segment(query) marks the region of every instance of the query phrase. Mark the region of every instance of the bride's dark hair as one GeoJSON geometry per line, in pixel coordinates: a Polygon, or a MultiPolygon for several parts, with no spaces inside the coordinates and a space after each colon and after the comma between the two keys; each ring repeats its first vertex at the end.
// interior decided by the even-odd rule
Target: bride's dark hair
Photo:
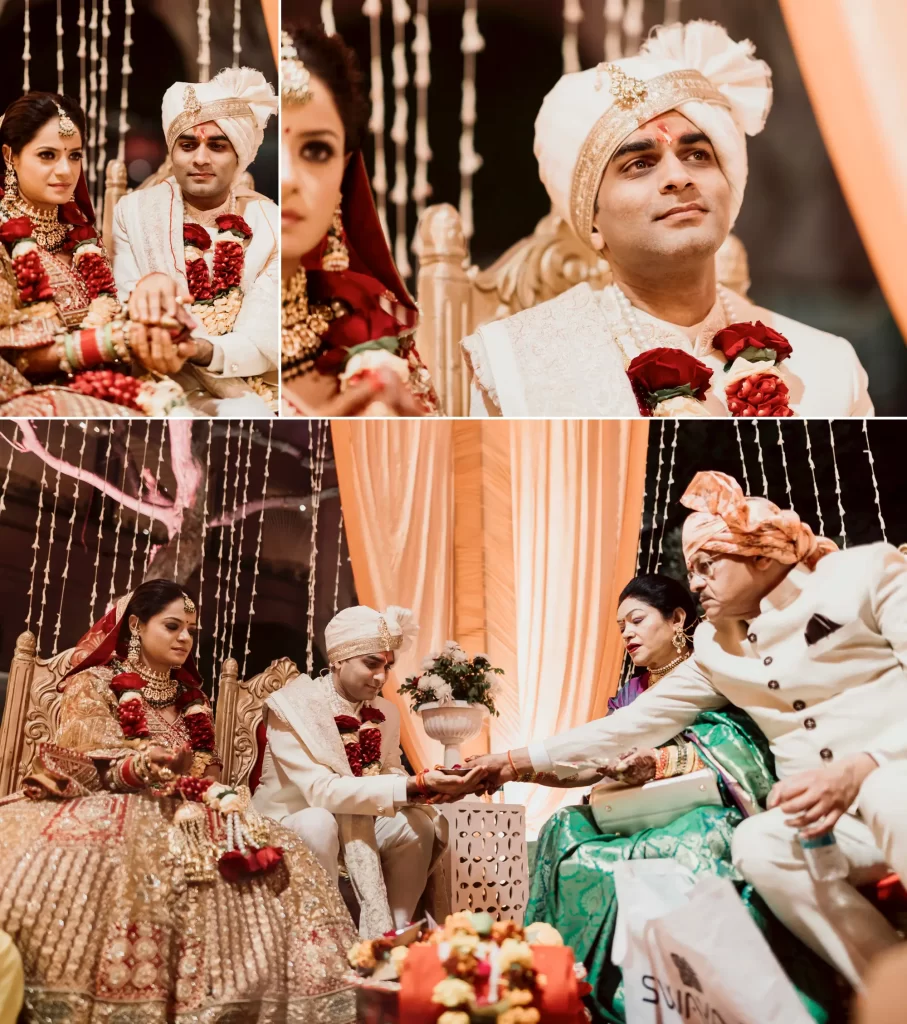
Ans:
{"type": "MultiPolygon", "coordinates": [[[[7,108],[0,126],[0,146],[8,144],[13,154],[17,154],[29,143],[46,123],[59,116],[58,105],[71,118],[79,132],[81,140],[84,146],[86,137],[86,121],[84,113],[76,100],[64,94],[41,92],[30,92],[17,99],[7,108]]],[[[6,168],[0,149],[0,167],[6,168]]]]}
{"type": "Polygon", "coordinates": [[[186,588],[172,580],[158,578],[145,581],[136,588],[124,614],[120,629],[119,640],[128,640],[130,632],[129,627],[129,617],[135,614],[141,622],[145,623],[173,601],[187,597],[197,606],[196,598],[186,588]]]}
{"type": "Polygon", "coordinates": [[[360,149],[363,143],[369,119],[369,107],[363,78],[356,55],[343,41],[339,35],[329,36],[321,28],[304,25],[287,29],[293,40],[298,57],[310,73],[322,81],[330,90],[344,126],[345,138],[345,151],[349,153],[360,149]]]}
{"type": "Polygon", "coordinates": [[[674,578],[658,573],[636,575],[624,588],[619,595],[619,603],[630,597],[635,597],[656,610],[666,619],[670,618],[675,610],[679,608],[684,612],[684,629],[688,642],[692,645],[692,635],[699,620],[696,602],[686,587],[674,578]]]}

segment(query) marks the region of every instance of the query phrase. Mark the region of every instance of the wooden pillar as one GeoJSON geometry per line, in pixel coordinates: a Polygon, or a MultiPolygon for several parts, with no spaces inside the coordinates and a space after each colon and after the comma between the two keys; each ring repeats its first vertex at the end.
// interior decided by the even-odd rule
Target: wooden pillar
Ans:
{"type": "Polygon", "coordinates": [[[6,797],[18,787],[20,765],[24,743],[32,680],[36,655],[36,636],[28,630],[18,636],[9,674],[3,718],[0,727],[0,797],[6,797]]]}

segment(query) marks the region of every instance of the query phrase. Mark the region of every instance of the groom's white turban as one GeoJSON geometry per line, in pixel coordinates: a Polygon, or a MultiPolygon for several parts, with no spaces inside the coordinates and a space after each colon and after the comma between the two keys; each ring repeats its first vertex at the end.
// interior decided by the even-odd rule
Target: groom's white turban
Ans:
{"type": "Polygon", "coordinates": [[[755,57],[753,43],[731,41],[724,28],[714,23],[698,21],[655,28],[637,56],[562,77],[546,97],[536,121],[535,148],[541,178],[558,213],[568,221],[582,240],[591,245],[595,202],[606,166],[623,141],[644,123],[671,110],[678,110],[710,138],[721,168],[731,187],[731,226],[739,213],[747,177],[746,135],[756,135],[763,129],[772,101],[771,69],[755,57]]]}
{"type": "Polygon", "coordinates": [[[221,71],[207,83],[177,82],[165,92],[162,103],[162,121],[169,153],[181,134],[202,123],[214,121],[228,138],[237,154],[239,162],[237,174],[241,174],[254,159],[263,139],[263,133],[269,117],[277,111],[279,102],[273,88],[266,80],[261,72],[250,68],[232,68],[221,71]]]}
{"type": "Polygon", "coordinates": [[[410,610],[390,605],[383,613],[366,606],[353,606],[340,611],[325,627],[325,642],[329,662],[333,663],[368,654],[406,649],[418,630],[410,610]]]}

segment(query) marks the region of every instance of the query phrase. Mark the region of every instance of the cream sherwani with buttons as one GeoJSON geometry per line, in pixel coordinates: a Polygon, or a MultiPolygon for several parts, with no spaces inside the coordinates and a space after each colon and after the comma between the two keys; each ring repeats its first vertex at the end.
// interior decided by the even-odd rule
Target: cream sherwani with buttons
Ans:
{"type": "MultiPolygon", "coordinates": [[[[607,717],[529,747],[535,771],[557,770],[557,766],[619,756],[633,746],[659,746],[692,723],[699,712],[732,703],[746,711],[766,736],[775,757],[778,777],[786,778],[865,751],[880,765],[866,778],[856,802],[835,826],[835,835],[852,868],[850,882],[857,885],[876,880],[892,870],[907,880],[907,559],[889,544],[880,543],[827,554],[812,572],[798,564],[762,602],[760,615],[737,631],[703,622],[695,633],[695,655],[631,704],[607,717]],[[808,623],[817,615],[831,621],[832,630],[810,645],[805,637],[808,623]]],[[[787,826],[779,808],[749,818],[735,830],[734,861],[781,921],[858,986],[871,958],[899,938],[881,914],[849,884],[817,885],[808,872],[794,829],[787,826]]]]}
{"type": "Polygon", "coordinates": [[[433,808],[407,805],[407,774],[401,763],[399,712],[391,702],[379,697],[369,702],[386,717],[378,727],[382,735],[381,774],[358,777],[352,775],[334,717],[338,713],[358,716],[361,706],[349,704],[337,695],[330,677],[313,679],[302,674],[268,699],[267,745],[261,781],[252,801],[257,811],[276,820],[300,835],[337,883],[341,853],[363,911],[359,929],[365,937],[376,937],[393,926],[401,927],[411,921],[436,856],[446,843],[446,821],[433,808]]]}

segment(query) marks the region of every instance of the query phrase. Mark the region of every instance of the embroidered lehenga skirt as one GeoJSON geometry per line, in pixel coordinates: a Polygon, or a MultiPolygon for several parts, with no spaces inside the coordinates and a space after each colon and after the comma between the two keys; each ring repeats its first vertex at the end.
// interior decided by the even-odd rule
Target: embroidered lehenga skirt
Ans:
{"type": "Polygon", "coordinates": [[[19,795],[0,801],[0,928],[9,933],[21,952],[26,974],[26,1020],[43,1022],[141,1024],[207,1022],[286,1022],[290,1024],[346,1024],[355,1020],[355,997],[347,979],[346,952],[356,937],[348,912],[324,870],[295,834],[273,825],[271,841],[284,847],[284,863],[245,882],[229,883],[217,875],[213,881],[187,884],[171,853],[169,837],[176,801],[147,796],[103,793],[74,799],[31,801],[19,795]]]}

